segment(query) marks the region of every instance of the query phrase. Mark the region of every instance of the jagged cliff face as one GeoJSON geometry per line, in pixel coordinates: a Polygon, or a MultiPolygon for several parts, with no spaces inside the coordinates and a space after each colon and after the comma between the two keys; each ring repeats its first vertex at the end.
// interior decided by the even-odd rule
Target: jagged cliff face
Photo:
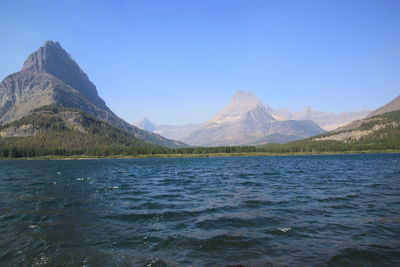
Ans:
{"type": "Polygon", "coordinates": [[[170,147],[180,147],[185,145],[180,142],[169,140],[158,135],[141,130],[138,128],[129,124],[117,116],[108,108],[103,100],[99,97],[95,86],[68,53],[56,42],[48,41],[40,48],[35,52],[29,56],[25,62],[21,71],[6,77],[0,85],[0,124],[8,123],[21,118],[33,110],[45,105],[55,105],[72,108],[80,109],[95,117],[132,134],[139,139],[143,141],[170,147]]]}
{"type": "Polygon", "coordinates": [[[194,145],[212,146],[235,145],[244,145],[259,144],[269,142],[285,142],[300,139],[325,132],[312,121],[278,121],[270,115],[267,109],[256,96],[248,92],[238,91],[227,106],[199,128],[187,136],[181,139],[183,142],[194,145]]]}

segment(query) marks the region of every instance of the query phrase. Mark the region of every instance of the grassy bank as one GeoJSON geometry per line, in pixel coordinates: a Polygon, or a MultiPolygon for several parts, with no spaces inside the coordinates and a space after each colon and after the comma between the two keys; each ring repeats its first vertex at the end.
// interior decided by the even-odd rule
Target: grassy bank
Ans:
{"type": "Polygon", "coordinates": [[[357,154],[361,154],[400,153],[400,150],[370,150],[366,151],[355,151],[333,152],[304,152],[282,153],[251,152],[247,153],[213,153],[191,154],[152,154],[130,155],[97,156],[84,155],[68,156],[54,156],[24,157],[16,158],[0,157],[0,160],[79,160],[102,159],[133,159],[156,158],[195,158],[218,157],[238,157],[261,156],[293,156],[316,155],[334,155],[357,154]]]}

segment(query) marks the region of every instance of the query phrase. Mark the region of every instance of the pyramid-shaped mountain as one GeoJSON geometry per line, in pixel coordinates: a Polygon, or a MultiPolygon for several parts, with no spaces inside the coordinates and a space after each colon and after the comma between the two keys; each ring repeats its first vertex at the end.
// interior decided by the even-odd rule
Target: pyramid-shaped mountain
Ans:
{"type": "Polygon", "coordinates": [[[49,41],[28,57],[20,71],[5,78],[0,84],[0,125],[14,121],[27,115],[33,110],[46,105],[55,105],[63,107],[79,109],[98,119],[106,122],[133,135],[140,140],[151,143],[169,147],[180,147],[185,146],[183,143],[167,139],[156,134],[144,131],[124,121],[112,112],[98,95],[96,87],[89,79],[87,75],[72,58],[61,46],[58,42],[49,41]]]}
{"type": "Polygon", "coordinates": [[[301,139],[311,136],[320,134],[325,132],[316,124],[310,120],[298,121],[287,120],[285,121],[278,121],[269,114],[266,107],[262,103],[255,95],[249,92],[241,91],[237,91],[228,105],[198,129],[181,140],[184,142],[192,145],[209,146],[236,145],[248,145],[272,142],[279,143],[284,143],[289,141],[301,139]]]}

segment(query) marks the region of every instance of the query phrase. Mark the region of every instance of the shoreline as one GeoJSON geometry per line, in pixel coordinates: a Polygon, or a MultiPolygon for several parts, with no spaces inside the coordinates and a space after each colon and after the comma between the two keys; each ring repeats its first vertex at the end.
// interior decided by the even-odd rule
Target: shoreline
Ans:
{"type": "Polygon", "coordinates": [[[238,153],[215,153],[193,154],[153,154],[131,155],[98,156],[85,155],[69,156],[52,156],[26,157],[16,158],[0,157],[0,160],[84,160],[107,159],[135,159],[158,158],[197,158],[220,157],[230,157],[273,156],[298,156],[339,155],[362,154],[395,154],[400,153],[400,150],[369,150],[367,151],[354,151],[332,152],[303,152],[281,153],[260,152],[238,153]]]}

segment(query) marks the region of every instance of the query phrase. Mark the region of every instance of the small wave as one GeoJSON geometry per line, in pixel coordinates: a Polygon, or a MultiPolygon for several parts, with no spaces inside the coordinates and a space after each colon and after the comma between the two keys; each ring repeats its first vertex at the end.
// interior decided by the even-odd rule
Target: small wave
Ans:
{"type": "Polygon", "coordinates": [[[168,267],[169,265],[164,261],[160,259],[149,259],[145,262],[145,266],[148,267],[168,267]]]}
{"type": "Polygon", "coordinates": [[[42,266],[47,265],[51,263],[51,258],[47,256],[43,255],[38,258],[35,258],[33,261],[33,265],[31,266],[42,266]]]}
{"type": "Polygon", "coordinates": [[[110,187],[106,187],[107,190],[112,190],[119,189],[119,187],[117,186],[112,186],[110,187]]]}
{"type": "Polygon", "coordinates": [[[262,176],[275,176],[280,175],[280,172],[265,172],[260,175],[262,176]]]}
{"type": "Polygon", "coordinates": [[[254,177],[254,174],[252,173],[241,173],[237,175],[237,177],[242,178],[249,178],[254,177]]]}
{"type": "Polygon", "coordinates": [[[79,177],[74,179],[77,181],[83,181],[88,180],[92,180],[92,178],[88,177],[79,177]]]}
{"type": "Polygon", "coordinates": [[[305,173],[304,170],[289,170],[287,171],[286,172],[286,173],[293,174],[298,174],[305,173]]]}
{"type": "Polygon", "coordinates": [[[243,200],[243,205],[250,208],[258,208],[264,206],[269,206],[274,204],[274,202],[265,200],[245,200],[244,202],[243,200]]]}
{"type": "Polygon", "coordinates": [[[291,230],[293,228],[289,227],[279,227],[278,230],[284,233],[285,233],[291,230]]]}
{"type": "Polygon", "coordinates": [[[135,209],[139,208],[142,209],[172,209],[179,208],[179,206],[174,204],[166,203],[148,202],[146,202],[137,206],[135,206],[135,209]]]}
{"type": "Polygon", "coordinates": [[[105,186],[107,187],[98,188],[98,190],[103,190],[107,191],[111,190],[115,190],[119,189],[119,186],[105,186]]]}
{"type": "Polygon", "coordinates": [[[256,238],[251,238],[240,236],[235,236],[223,234],[224,235],[219,235],[203,240],[200,241],[200,250],[208,252],[213,252],[217,250],[224,249],[228,247],[231,249],[238,248],[236,249],[241,249],[248,248],[256,246],[261,245],[261,240],[256,238]]]}
{"type": "Polygon", "coordinates": [[[201,221],[196,223],[196,227],[204,229],[225,229],[229,228],[242,229],[255,228],[260,227],[264,227],[267,225],[274,225],[278,223],[275,219],[267,217],[242,218],[235,218],[223,217],[216,219],[209,219],[201,221]]]}
{"type": "Polygon", "coordinates": [[[254,186],[259,187],[263,185],[260,183],[250,181],[247,181],[239,183],[244,186],[254,186]]]}
{"type": "Polygon", "coordinates": [[[161,220],[170,221],[186,219],[192,218],[204,214],[212,214],[221,210],[225,210],[226,212],[227,207],[221,207],[219,208],[209,208],[201,210],[195,211],[182,210],[174,211],[157,212],[145,213],[132,213],[124,214],[110,215],[104,216],[104,218],[121,220],[122,221],[127,221],[150,220],[161,220]]]}
{"type": "Polygon", "coordinates": [[[175,212],[169,211],[171,212],[151,213],[131,213],[127,214],[111,215],[105,216],[105,218],[112,219],[117,219],[117,220],[130,222],[142,220],[168,220],[166,221],[174,220],[191,217],[195,216],[198,214],[195,212],[191,212],[187,211],[183,212],[175,212]]]}
{"type": "Polygon", "coordinates": [[[350,195],[341,196],[329,197],[321,199],[318,199],[319,202],[329,202],[340,201],[347,200],[351,199],[356,198],[360,195],[356,194],[348,194],[350,195]]]}
{"type": "Polygon", "coordinates": [[[254,223],[253,223],[249,220],[234,218],[222,218],[218,219],[214,219],[206,220],[196,223],[196,227],[198,228],[209,229],[217,229],[236,228],[243,228],[243,227],[247,228],[251,227],[255,227],[254,223]]]}
{"type": "Polygon", "coordinates": [[[173,194],[162,194],[153,196],[153,198],[158,199],[174,199],[182,197],[183,196],[179,194],[175,194],[171,193],[173,194]]]}
{"type": "Polygon", "coordinates": [[[341,204],[343,205],[330,205],[329,208],[336,209],[354,209],[355,207],[351,205],[345,204],[341,204]]]}
{"type": "Polygon", "coordinates": [[[400,266],[400,260],[398,256],[398,250],[394,248],[380,247],[375,247],[371,246],[366,248],[348,248],[341,250],[327,261],[327,266],[342,266],[346,265],[357,266],[400,266]]]}

